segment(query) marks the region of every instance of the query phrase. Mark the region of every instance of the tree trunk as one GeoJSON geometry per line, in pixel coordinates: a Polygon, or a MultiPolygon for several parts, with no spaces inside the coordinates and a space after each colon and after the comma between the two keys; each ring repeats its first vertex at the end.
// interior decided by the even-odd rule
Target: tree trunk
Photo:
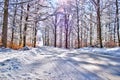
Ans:
{"type": "Polygon", "coordinates": [[[37,38],[36,40],[37,34],[37,29],[35,27],[35,31],[34,42],[34,47],[36,47],[36,46],[37,38]]]}
{"type": "MultiPolygon", "coordinates": [[[[92,22],[90,20],[90,45],[92,45],[92,22]]],[[[90,14],[90,18],[92,21],[92,14],[90,14]]]]}
{"type": "Polygon", "coordinates": [[[63,30],[61,25],[60,30],[60,45],[59,43],[61,49],[62,46],[62,34],[63,30]]]}
{"type": "Polygon", "coordinates": [[[34,34],[33,38],[34,36],[34,42],[33,46],[36,47],[37,37],[37,22],[35,22],[34,34]]]}
{"type": "Polygon", "coordinates": [[[50,43],[49,39],[50,41],[49,37],[49,33],[50,35],[49,30],[48,28],[47,32],[48,30],[47,34],[48,32],[47,39],[47,46],[51,45],[50,44],[49,41],[50,43]]]}
{"type": "Polygon", "coordinates": [[[115,19],[114,28],[114,43],[116,43],[116,21],[115,19]]]}
{"type": "Polygon", "coordinates": [[[76,6],[77,14],[77,30],[78,28],[77,34],[78,46],[79,49],[80,47],[80,30],[79,26],[80,28],[79,23],[79,8],[78,4],[79,6],[78,0],[76,0],[76,4],[77,8],[76,6]]]}
{"type": "Polygon", "coordinates": [[[12,48],[14,41],[14,37],[15,29],[16,27],[14,26],[16,26],[15,23],[16,16],[17,10],[17,5],[15,5],[15,9],[13,18],[13,22],[12,31],[11,44],[11,48],[12,48]]]}
{"type": "Polygon", "coordinates": [[[57,41],[57,36],[56,31],[57,33],[56,28],[55,26],[55,28],[54,39],[54,47],[56,47],[57,41]]]}
{"type": "Polygon", "coordinates": [[[56,47],[57,43],[57,13],[55,16],[55,21],[54,25],[55,29],[54,34],[54,47],[56,47]]]}
{"type": "Polygon", "coordinates": [[[25,20],[24,32],[23,41],[23,47],[27,46],[26,45],[26,40],[27,30],[27,25],[28,27],[27,23],[28,19],[28,14],[30,6],[28,2],[27,7],[27,14],[25,20]]]}
{"type": "Polygon", "coordinates": [[[74,33],[72,31],[71,38],[71,48],[74,48],[74,33]]]}
{"type": "Polygon", "coordinates": [[[19,46],[23,45],[22,44],[22,25],[23,13],[23,4],[21,4],[21,9],[20,22],[20,27],[19,25],[20,31],[20,35],[19,46]]]}
{"type": "Polygon", "coordinates": [[[119,48],[120,46],[120,38],[119,25],[119,11],[118,4],[118,0],[116,0],[116,20],[117,32],[118,44],[119,48]]]}
{"type": "Polygon", "coordinates": [[[68,33],[67,35],[68,31],[69,30],[66,30],[65,39],[65,48],[68,48],[68,33]]]}
{"type": "Polygon", "coordinates": [[[65,48],[68,48],[68,26],[69,28],[68,24],[69,16],[68,14],[65,14],[65,48]]]}
{"type": "Polygon", "coordinates": [[[2,46],[6,48],[7,46],[7,36],[8,24],[8,12],[9,0],[4,0],[4,14],[3,21],[2,34],[2,46]]]}
{"type": "Polygon", "coordinates": [[[100,15],[101,17],[100,12],[100,0],[97,0],[97,27],[98,39],[100,46],[101,49],[103,47],[102,43],[102,39],[101,26],[101,20],[100,15]]]}
{"type": "Polygon", "coordinates": [[[81,47],[83,47],[83,43],[82,45],[83,39],[83,28],[81,26],[81,47]]]}

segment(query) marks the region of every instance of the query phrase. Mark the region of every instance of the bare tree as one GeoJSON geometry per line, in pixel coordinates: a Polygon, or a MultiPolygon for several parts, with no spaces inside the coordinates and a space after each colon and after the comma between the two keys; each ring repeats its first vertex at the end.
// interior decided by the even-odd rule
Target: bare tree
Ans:
{"type": "Polygon", "coordinates": [[[57,45],[57,14],[55,14],[55,18],[54,25],[54,47],[58,46],[57,45]]]}
{"type": "Polygon", "coordinates": [[[100,4],[100,0],[96,0],[95,2],[95,0],[91,0],[94,5],[96,9],[97,17],[97,37],[99,42],[97,43],[99,43],[101,48],[103,47],[102,40],[101,25],[101,13],[100,4]]]}
{"type": "Polygon", "coordinates": [[[14,5],[14,11],[12,24],[13,26],[12,27],[12,31],[11,44],[11,48],[13,46],[14,40],[14,35],[16,27],[16,21],[15,23],[17,11],[17,5],[14,5]]]}
{"type": "Polygon", "coordinates": [[[69,20],[69,16],[71,16],[69,14],[65,14],[64,18],[65,16],[65,24],[64,22],[65,30],[65,48],[68,48],[68,40],[69,28],[69,22],[68,24],[69,20]]]}
{"type": "Polygon", "coordinates": [[[103,47],[102,40],[101,25],[101,17],[99,16],[101,16],[100,12],[101,14],[100,9],[100,0],[97,0],[97,27],[98,37],[101,49],[103,47]]]}
{"type": "Polygon", "coordinates": [[[25,20],[24,30],[23,33],[24,31],[23,40],[23,47],[27,46],[26,45],[26,37],[28,24],[27,21],[28,23],[29,14],[30,6],[28,2],[27,6],[27,10],[25,20]]]}
{"type": "Polygon", "coordinates": [[[80,23],[79,16],[79,9],[80,11],[79,6],[79,0],[76,0],[76,9],[77,15],[76,13],[77,17],[77,31],[78,29],[77,34],[78,46],[79,49],[80,47],[80,28],[79,21],[80,23]]]}
{"type": "Polygon", "coordinates": [[[21,10],[20,17],[20,23],[19,28],[20,30],[19,35],[20,33],[19,42],[19,46],[23,45],[22,44],[22,37],[23,39],[22,32],[22,26],[23,20],[22,22],[23,18],[23,4],[21,4],[21,8],[20,6],[21,10]]]}

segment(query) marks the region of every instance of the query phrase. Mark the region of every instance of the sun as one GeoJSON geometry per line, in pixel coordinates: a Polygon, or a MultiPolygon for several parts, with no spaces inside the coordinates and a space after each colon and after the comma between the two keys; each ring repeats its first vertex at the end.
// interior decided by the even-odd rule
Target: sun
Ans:
{"type": "Polygon", "coordinates": [[[71,1],[69,0],[56,0],[61,4],[67,4],[68,1],[71,1]]]}

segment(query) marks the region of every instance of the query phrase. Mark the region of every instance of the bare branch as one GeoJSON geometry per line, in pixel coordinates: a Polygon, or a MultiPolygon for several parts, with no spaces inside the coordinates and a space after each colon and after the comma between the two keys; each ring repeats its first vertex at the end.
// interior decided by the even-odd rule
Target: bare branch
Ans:
{"type": "Polygon", "coordinates": [[[95,0],[90,0],[90,1],[96,8],[97,4],[95,0]]]}

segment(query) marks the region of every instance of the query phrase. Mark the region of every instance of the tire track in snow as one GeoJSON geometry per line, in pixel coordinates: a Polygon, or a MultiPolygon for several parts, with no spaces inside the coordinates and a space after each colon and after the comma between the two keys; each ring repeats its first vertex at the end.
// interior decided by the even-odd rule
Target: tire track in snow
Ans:
{"type": "MultiPolygon", "coordinates": [[[[85,80],[84,77],[80,72],[80,71],[73,66],[72,66],[70,64],[68,64],[68,62],[67,63],[64,63],[65,59],[62,59],[62,58],[56,56],[53,58],[55,62],[52,62],[53,65],[56,66],[57,68],[56,68],[59,73],[61,71],[61,73],[63,73],[66,76],[67,80],[77,80],[72,78],[74,78],[73,75],[75,76],[74,73],[80,74],[80,77],[83,78],[82,80],[85,80]],[[69,73],[69,70],[65,68],[66,65],[72,71],[69,73]],[[59,64],[56,65],[55,62],[57,63],[61,63],[62,62],[63,65],[59,65],[59,64]],[[63,62],[62,62],[63,61],[63,62]],[[69,79],[68,78],[69,78],[69,79]]],[[[52,53],[52,51],[50,51],[50,54],[53,55],[53,53],[56,53],[54,52],[52,53]],[[52,54],[51,53],[52,53],[52,54]]],[[[49,50],[45,52],[49,52],[49,50]]],[[[59,74],[56,72],[56,74],[59,74]]],[[[56,54],[54,54],[55,56],[56,54]]],[[[79,78],[78,76],[77,78],[79,78]]],[[[67,51],[66,51],[67,52],[67,51]]],[[[57,53],[57,52],[56,52],[57,53]]],[[[64,52],[63,52],[64,53],[64,52]]],[[[61,53],[62,54],[62,53],[61,53]]],[[[48,54],[47,54],[48,55],[48,54]]],[[[51,60],[50,60],[51,61],[51,60]]],[[[58,79],[57,79],[58,80],[58,79]]],[[[64,79],[63,80],[64,80],[64,79]]]]}
{"type": "Polygon", "coordinates": [[[55,80],[58,80],[59,77],[59,80],[64,80],[62,79],[60,78],[63,78],[63,77],[68,79],[68,80],[72,80],[72,76],[71,76],[66,72],[65,67],[64,67],[61,65],[59,65],[57,59],[58,61],[58,58],[54,58],[54,62],[51,63],[55,66],[56,66],[56,72],[57,70],[56,74],[58,78],[55,80]],[[58,74],[59,72],[59,76],[58,74]],[[62,77],[61,77],[61,76],[62,76],[62,77]]]}
{"type": "MultiPolygon", "coordinates": [[[[74,72],[76,72],[82,76],[80,77],[86,78],[81,80],[87,80],[85,79],[90,80],[101,80],[101,77],[98,76],[94,73],[90,71],[89,71],[86,69],[80,66],[78,67],[74,64],[75,63],[68,60],[66,59],[68,58],[69,60],[69,57],[64,58],[61,57],[61,61],[66,61],[65,65],[66,63],[68,65],[72,68],[70,69],[74,69],[74,72]],[[86,74],[89,73],[90,76],[88,76],[88,74],[86,74]],[[83,72],[87,72],[85,73],[83,72]]],[[[79,80],[78,78],[77,80],[79,80]]],[[[87,66],[87,65],[86,64],[86,66],[87,66]]],[[[75,78],[75,80],[76,80],[76,79],[75,78]]]]}
{"type": "MultiPolygon", "coordinates": [[[[51,55],[51,58],[46,58],[49,59],[49,62],[51,62],[52,65],[53,65],[53,68],[54,68],[54,73],[55,74],[54,77],[50,76],[51,78],[54,78],[54,79],[57,78],[56,80],[58,80],[59,79],[59,80],[64,80],[64,79],[59,79],[59,78],[61,78],[60,76],[63,76],[66,77],[68,80],[73,80],[72,78],[74,78],[71,75],[68,74],[68,72],[66,70],[64,70],[65,69],[64,66],[61,66],[61,65],[57,64],[58,62],[57,60],[58,60],[58,57],[56,56],[57,55],[52,53],[52,51],[49,52],[49,50],[45,52],[48,53],[49,52],[50,54],[49,55],[51,55]],[[52,56],[53,55],[53,56],[52,56]],[[69,78],[69,79],[68,79],[69,78]]],[[[49,79],[49,80],[53,80],[53,79],[49,79]]],[[[47,53],[46,55],[48,55],[47,53]]],[[[54,53],[55,53],[55,52],[54,53]]],[[[57,52],[56,52],[57,53],[57,52]]]]}
{"type": "MultiPolygon", "coordinates": [[[[52,68],[54,68],[51,74],[49,75],[51,79],[47,79],[50,80],[62,80],[64,79],[61,79],[61,75],[62,77],[64,73],[64,76],[68,77],[67,78],[71,78],[71,79],[73,78],[69,75],[63,70],[64,68],[59,66],[57,63],[57,59],[59,58],[57,58],[53,55],[54,56],[50,55],[52,56],[48,58],[47,56],[47,58],[51,64],[52,66],[52,68]],[[54,74],[54,75],[53,76],[53,74],[54,74]]],[[[47,55],[48,55],[48,54],[47,53],[47,55]]],[[[70,79],[68,79],[68,80],[69,80],[70,79]]]]}

